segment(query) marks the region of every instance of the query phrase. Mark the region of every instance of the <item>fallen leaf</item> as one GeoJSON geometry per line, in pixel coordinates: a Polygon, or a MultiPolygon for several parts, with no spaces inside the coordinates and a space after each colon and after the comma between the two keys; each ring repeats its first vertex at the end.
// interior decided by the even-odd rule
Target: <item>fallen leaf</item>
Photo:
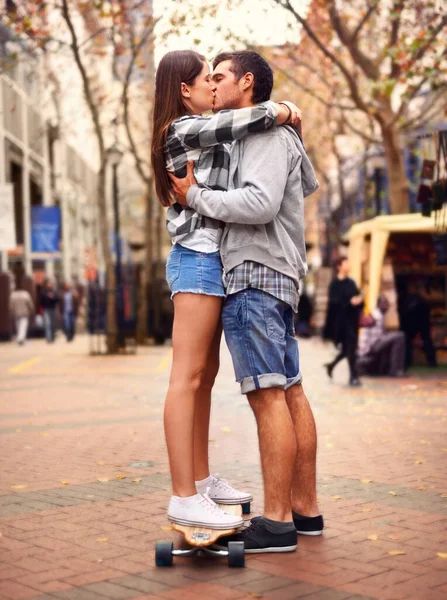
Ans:
{"type": "Polygon", "coordinates": [[[208,439],[209,443],[213,443],[217,440],[213,439],[209,439],[209,441],[208,439]]]}
{"type": "Polygon", "coordinates": [[[426,440],[420,440],[420,444],[428,444],[430,443],[426,440]]]}
{"type": "Polygon", "coordinates": [[[131,481],[134,483],[140,483],[142,480],[142,478],[137,478],[131,481]]]}
{"type": "Polygon", "coordinates": [[[229,427],[223,427],[222,426],[221,431],[228,434],[232,432],[231,428],[229,427]]]}
{"type": "Polygon", "coordinates": [[[115,479],[121,479],[119,480],[126,478],[126,475],[122,474],[115,474],[115,479]]]}
{"type": "Polygon", "coordinates": [[[102,461],[97,461],[96,464],[100,466],[102,466],[106,464],[102,461]]]}
{"type": "Polygon", "coordinates": [[[48,437],[48,433],[46,432],[40,432],[40,435],[43,437],[48,437]]]}
{"type": "Polygon", "coordinates": [[[447,498],[447,494],[445,493],[441,495],[441,498],[447,498]]]}
{"type": "Polygon", "coordinates": [[[424,464],[425,461],[421,460],[417,460],[416,459],[415,464],[419,465],[420,464],[424,464]]]}
{"type": "Polygon", "coordinates": [[[437,553],[437,555],[438,557],[443,559],[447,559],[447,553],[444,553],[441,552],[437,553]]]}
{"type": "Polygon", "coordinates": [[[406,552],[404,551],[399,550],[396,550],[392,551],[388,551],[388,554],[392,556],[406,555],[406,552]]]}
{"type": "Polygon", "coordinates": [[[60,483],[64,485],[70,485],[70,482],[65,480],[62,480],[60,483]]]}
{"type": "Polygon", "coordinates": [[[20,484],[16,484],[18,485],[12,485],[11,488],[16,489],[23,489],[28,487],[27,485],[23,484],[24,485],[20,484]]]}
{"type": "Polygon", "coordinates": [[[36,412],[35,410],[33,413],[34,416],[37,416],[38,414],[37,410],[36,412]]]}
{"type": "Polygon", "coordinates": [[[372,510],[372,508],[363,508],[362,507],[361,512],[371,512],[372,510]]]}
{"type": "Polygon", "coordinates": [[[4,534],[0,533],[0,537],[2,537],[2,535],[4,534]]]}
{"type": "Polygon", "coordinates": [[[98,542],[102,543],[107,541],[109,539],[106,537],[100,537],[102,538],[98,538],[97,537],[96,542],[98,542]]]}
{"type": "Polygon", "coordinates": [[[102,482],[107,482],[110,480],[107,478],[97,478],[97,481],[102,482]]]}
{"type": "Polygon", "coordinates": [[[119,468],[120,468],[124,465],[120,464],[115,464],[114,467],[119,468]]]}
{"type": "Polygon", "coordinates": [[[374,534],[370,535],[369,535],[367,539],[372,541],[376,541],[378,538],[378,536],[374,534]]]}
{"type": "Polygon", "coordinates": [[[441,449],[443,452],[447,452],[447,448],[443,448],[441,449]]]}
{"type": "Polygon", "coordinates": [[[249,598],[250,597],[257,598],[263,598],[263,595],[255,593],[248,593],[249,598]]]}
{"type": "Polygon", "coordinates": [[[339,500],[343,498],[340,496],[332,496],[333,501],[334,500],[339,500]]]}
{"type": "Polygon", "coordinates": [[[425,486],[420,486],[419,485],[418,490],[422,491],[426,491],[428,488],[425,486]]]}
{"type": "Polygon", "coordinates": [[[166,526],[160,526],[160,528],[164,531],[171,531],[172,529],[172,527],[166,526]]]}
{"type": "Polygon", "coordinates": [[[397,493],[393,491],[390,491],[389,494],[393,496],[397,496],[397,493]]]}
{"type": "Polygon", "coordinates": [[[372,483],[373,481],[374,480],[366,479],[360,479],[359,481],[362,483],[372,483]]]}
{"type": "Polygon", "coordinates": [[[22,430],[19,428],[18,427],[15,431],[18,433],[20,433],[22,430]]]}
{"type": "Polygon", "coordinates": [[[326,443],[326,447],[330,449],[334,447],[335,446],[331,443],[326,443]]]}

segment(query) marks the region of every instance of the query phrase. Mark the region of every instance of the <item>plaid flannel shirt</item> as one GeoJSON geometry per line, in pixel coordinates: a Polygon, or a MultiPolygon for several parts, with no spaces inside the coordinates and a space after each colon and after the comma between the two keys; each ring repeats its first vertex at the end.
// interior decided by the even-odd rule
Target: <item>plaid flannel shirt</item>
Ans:
{"type": "MultiPolygon", "coordinates": [[[[230,144],[248,134],[267,130],[276,123],[277,111],[275,104],[269,101],[262,104],[237,110],[224,110],[211,117],[188,115],[175,120],[169,128],[165,148],[165,159],[166,169],[181,178],[186,177],[186,163],[191,160],[195,161],[194,173],[199,186],[209,189],[227,191],[230,160],[230,144]]],[[[167,210],[167,229],[173,243],[184,242],[198,229],[204,238],[212,239],[218,247],[222,234],[224,225],[219,221],[201,215],[192,209],[175,203],[167,210]]]]}
{"type": "Polygon", "coordinates": [[[230,272],[225,275],[226,293],[228,295],[250,288],[248,287],[259,289],[274,296],[289,305],[296,314],[298,312],[299,296],[299,291],[291,278],[279,272],[259,263],[252,261],[246,261],[231,270],[230,272]]]}

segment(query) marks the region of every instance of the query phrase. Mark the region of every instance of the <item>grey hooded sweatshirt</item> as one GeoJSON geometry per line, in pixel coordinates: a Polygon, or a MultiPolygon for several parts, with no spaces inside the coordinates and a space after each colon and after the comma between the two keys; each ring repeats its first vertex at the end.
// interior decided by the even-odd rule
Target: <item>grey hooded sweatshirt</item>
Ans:
{"type": "Polygon", "coordinates": [[[195,185],[190,187],[187,196],[188,205],[203,215],[221,220],[227,224],[222,238],[220,250],[225,273],[246,261],[254,261],[267,266],[293,279],[296,284],[307,274],[304,222],[304,199],[318,188],[318,183],[311,163],[297,132],[292,127],[279,127],[265,132],[251,134],[232,145],[229,179],[229,190],[225,192],[202,189],[195,185]]]}

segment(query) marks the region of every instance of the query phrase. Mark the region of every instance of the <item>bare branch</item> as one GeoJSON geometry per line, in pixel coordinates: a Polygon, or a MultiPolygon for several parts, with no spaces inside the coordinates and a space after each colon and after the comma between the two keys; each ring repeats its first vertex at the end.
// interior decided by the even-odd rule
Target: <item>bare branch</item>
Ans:
{"type": "Polygon", "coordinates": [[[328,11],[331,22],[340,40],[347,49],[355,62],[369,79],[375,81],[379,78],[380,74],[379,70],[376,64],[367,57],[361,50],[357,43],[356,39],[353,34],[348,28],[344,22],[336,7],[335,0],[327,0],[328,11]]]}
{"type": "Polygon", "coordinates": [[[348,119],[346,114],[342,112],[341,117],[343,124],[353,133],[364,140],[370,143],[375,144],[381,144],[382,140],[374,137],[368,134],[365,130],[361,130],[354,126],[348,119]]]}
{"type": "Polygon", "coordinates": [[[374,12],[377,8],[379,3],[377,0],[374,0],[372,4],[371,4],[363,17],[358,24],[356,28],[353,32],[351,36],[352,43],[356,41],[363,27],[370,18],[374,12]]]}
{"type": "Polygon", "coordinates": [[[347,83],[353,100],[357,107],[364,112],[368,112],[368,106],[364,101],[357,86],[355,79],[341,60],[336,57],[320,39],[307,22],[294,8],[289,0],[273,0],[279,5],[289,11],[302,26],[310,38],[325,56],[330,59],[333,64],[336,65],[343,75],[347,83]]]}
{"type": "MultiPolygon", "coordinates": [[[[404,6],[405,0],[396,0],[393,4],[392,10],[393,16],[392,15],[391,30],[390,37],[388,45],[389,48],[394,48],[397,44],[401,22],[401,12],[404,6]]],[[[393,59],[391,64],[391,68],[390,72],[391,78],[395,78],[398,76],[400,68],[397,62],[393,59]]]]}
{"type": "Polygon", "coordinates": [[[141,178],[148,186],[152,185],[152,178],[148,170],[149,166],[147,162],[142,160],[139,154],[138,149],[132,130],[130,123],[130,116],[129,111],[130,107],[129,94],[129,89],[132,73],[137,59],[143,47],[148,41],[152,34],[155,26],[158,21],[154,21],[151,27],[148,27],[136,46],[132,39],[131,43],[132,51],[132,56],[126,71],[122,93],[123,113],[124,124],[130,147],[135,159],[136,168],[141,178]]]}

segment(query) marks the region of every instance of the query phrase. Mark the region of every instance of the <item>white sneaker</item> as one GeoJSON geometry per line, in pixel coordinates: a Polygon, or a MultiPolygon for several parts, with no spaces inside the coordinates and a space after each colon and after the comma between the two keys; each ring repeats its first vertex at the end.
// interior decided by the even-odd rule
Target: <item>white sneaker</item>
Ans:
{"type": "Polygon", "coordinates": [[[168,519],[179,524],[189,526],[206,527],[212,529],[236,529],[243,525],[243,520],[241,517],[230,515],[221,510],[210,498],[207,492],[203,494],[199,494],[187,498],[171,497],[168,510],[168,519]]]}
{"type": "Polygon", "coordinates": [[[250,502],[253,500],[252,495],[246,492],[239,491],[231,486],[228,481],[222,478],[216,473],[202,482],[196,482],[196,488],[199,493],[203,493],[209,486],[209,496],[214,503],[231,505],[236,504],[242,504],[250,502]]]}

